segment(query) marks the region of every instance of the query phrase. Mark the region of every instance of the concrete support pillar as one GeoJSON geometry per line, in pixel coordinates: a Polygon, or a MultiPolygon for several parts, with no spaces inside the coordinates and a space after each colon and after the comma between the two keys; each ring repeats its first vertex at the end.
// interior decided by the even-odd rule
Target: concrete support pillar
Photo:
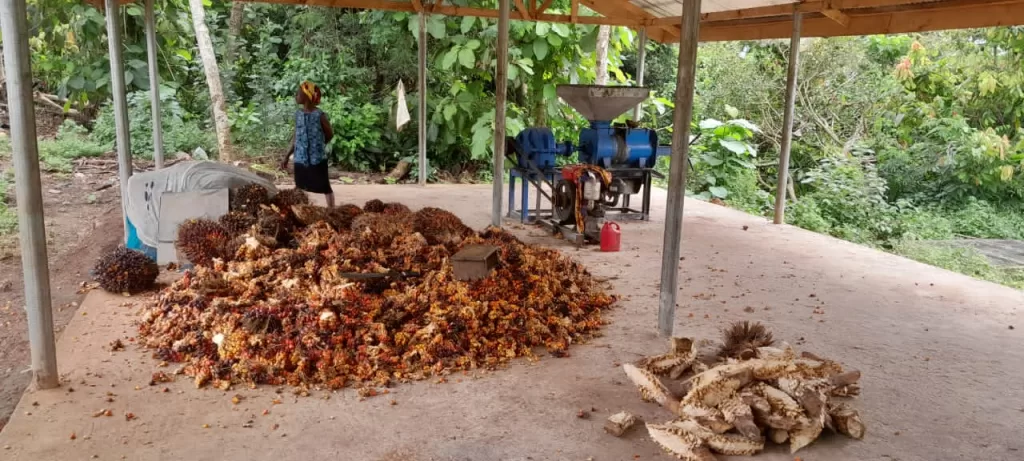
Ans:
{"type": "Polygon", "coordinates": [[[24,294],[28,321],[32,368],[35,386],[41,390],[59,386],[51,304],[46,241],[32,85],[26,6],[25,0],[0,0],[0,31],[3,37],[3,47],[13,160],[14,164],[21,261],[24,280],[24,294]]]}
{"type": "Polygon", "coordinates": [[[683,5],[676,92],[673,122],[672,152],[668,184],[668,196],[665,223],[661,270],[660,298],[658,319],[659,333],[666,338],[672,336],[678,288],[679,263],[681,244],[684,202],[689,162],[689,140],[691,127],[697,57],[701,0],[683,0],[683,5]]]}
{"type": "Polygon", "coordinates": [[[780,153],[775,206],[774,211],[774,224],[782,224],[784,220],[786,192],[789,179],[789,169],[796,91],[796,85],[798,76],[802,14],[798,12],[793,15],[793,27],[790,45],[784,113],[784,120],[780,153]]]}
{"type": "MultiPolygon", "coordinates": [[[[122,48],[121,25],[118,0],[105,0],[105,9],[111,78],[110,82],[114,112],[116,139],[116,146],[119,170],[119,177],[122,205],[122,213],[126,219],[125,208],[127,201],[127,184],[132,172],[130,140],[127,103],[124,65],[122,55],[122,48]]],[[[128,235],[126,224],[125,233],[125,242],[128,235]]]]}
{"type": "Polygon", "coordinates": [[[496,102],[494,126],[493,175],[492,208],[492,226],[501,227],[502,211],[502,204],[506,127],[506,103],[508,72],[508,48],[510,9],[509,0],[498,0],[498,6],[499,10],[497,48],[497,63],[495,76],[496,84],[496,102]]]}
{"type": "Polygon", "coordinates": [[[419,185],[424,186],[426,185],[428,170],[426,151],[427,123],[426,81],[427,75],[427,51],[426,12],[419,12],[418,48],[418,99],[419,103],[418,116],[418,136],[419,172],[418,179],[419,185]]]}
{"type": "Polygon", "coordinates": [[[154,0],[145,0],[145,30],[147,45],[148,66],[151,100],[151,109],[153,145],[154,145],[153,156],[156,170],[163,168],[164,152],[162,130],[161,104],[159,86],[159,77],[157,61],[157,45],[154,6],[154,0]]]}

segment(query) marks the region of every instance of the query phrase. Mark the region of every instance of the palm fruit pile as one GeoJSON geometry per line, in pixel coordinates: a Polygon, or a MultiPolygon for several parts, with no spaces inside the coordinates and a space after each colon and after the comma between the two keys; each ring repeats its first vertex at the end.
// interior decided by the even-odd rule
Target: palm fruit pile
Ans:
{"type": "Polygon", "coordinates": [[[195,385],[226,388],[234,384],[265,384],[334,389],[350,386],[379,386],[446,375],[456,370],[496,369],[515,357],[533,357],[537,348],[545,346],[552,355],[564,356],[569,345],[589,339],[603,324],[601,313],[615,301],[582,266],[552,249],[530,246],[498,228],[475,233],[450,213],[434,208],[411,213],[394,203],[388,209],[381,203],[376,212],[365,212],[354,206],[343,206],[334,211],[300,208],[286,246],[262,235],[264,215],[229,256],[188,272],[149,304],[139,328],[141,342],[161,361],[184,363],[183,372],[195,378],[195,385]],[[487,278],[469,282],[455,280],[450,256],[471,243],[498,246],[499,263],[487,278]],[[331,216],[340,213],[351,219],[347,229],[331,216]]]}
{"type": "Polygon", "coordinates": [[[159,273],[159,266],[143,253],[121,246],[101,256],[93,268],[93,275],[95,279],[104,290],[115,293],[136,293],[151,289],[159,273]]]}
{"type": "Polygon", "coordinates": [[[687,338],[674,338],[668,352],[622,365],[626,375],[637,387],[643,400],[657,403],[671,412],[676,418],[661,424],[646,424],[650,437],[667,452],[685,461],[711,461],[716,459],[713,453],[728,455],[753,455],[763,451],[767,439],[778,444],[787,444],[792,454],[818,439],[824,428],[859,440],[864,436],[865,428],[857,410],[846,401],[860,392],[858,371],[846,371],[839,363],[805,352],[799,355],[790,347],[772,347],[772,335],[761,324],[742,322],[725,331],[725,343],[713,357],[702,356],[698,342],[687,338]],[[669,387],[682,390],[676,394],[669,387]]]}

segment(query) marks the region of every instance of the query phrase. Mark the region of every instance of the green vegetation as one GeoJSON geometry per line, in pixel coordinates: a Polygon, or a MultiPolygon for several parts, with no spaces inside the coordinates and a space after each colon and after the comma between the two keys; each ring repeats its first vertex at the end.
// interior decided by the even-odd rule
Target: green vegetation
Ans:
{"type": "MultiPolygon", "coordinates": [[[[798,226],[1017,287],[1014,274],[988,267],[975,253],[922,243],[963,237],[1024,239],[1024,27],[936,33],[804,40],[798,88],[787,221],[798,226]]],[[[329,158],[340,168],[365,172],[385,172],[401,160],[416,161],[416,117],[400,131],[395,128],[396,85],[403,81],[411,115],[416,113],[417,16],[403,13],[279,5],[209,2],[206,8],[222,76],[234,148],[258,162],[274,164],[291,138],[295,88],[306,79],[323,88],[322,108],[336,127],[329,158]]],[[[689,193],[759,215],[769,215],[773,205],[782,122],[782,105],[789,42],[775,41],[704,44],[700,47],[694,129],[700,136],[694,143],[689,193]]],[[[427,167],[429,177],[490,179],[489,161],[493,144],[496,24],[492,19],[429,17],[427,124],[429,165],[413,165],[413,173],[427,167]]],[[[43,88],[77,111],[97,115],[89,134],[69,127],[39,148],[47,168],[65,172],[74,157],[93,155],[112,145],[115,133],[109,101],[109,71],[102,13],[76,0],[31,0],[33,66],[43,88]]],[[[511,23],[508,94],[508,129],[510,136],[529,125],[549,125],[559,139],[573,139],[586,121],[555,97],[555,85],[595,81],[597,26],[518,22],[511,23]]],[[[186,1],[156,0],[165,152],[190,151],[198,147],[216,156],[207,88],[186,1]]],[[[122,8],[133,153],[147,158],[152,152],[141,6],[132,4],[122,8]]],[[[669,140],[677,55],[674,46],[649,43],[646,82],[654,96],[645,107],[645,124],[669,140]]],[[[625,28],[611,28],[607,59],[610,84],[633,84],[636,64],[633,33],[625,28]]],[[[458,6],[494,7],[494,0],[454,0],[458,6]]],[[[563,14],[571,8],[568,0],[555,0],[548,11],[563,14]]]]}

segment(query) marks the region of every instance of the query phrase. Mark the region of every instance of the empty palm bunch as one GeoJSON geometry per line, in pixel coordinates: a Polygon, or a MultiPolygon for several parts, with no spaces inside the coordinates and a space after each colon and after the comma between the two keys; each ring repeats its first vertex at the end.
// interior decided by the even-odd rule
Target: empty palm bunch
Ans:
{"type": "Polygon", "coordinates": [[[327,221],[328,217],[328,209],[325,207],[306,204],[297,204],[290,207],[292,213],[300,224],[306,226],[322,221],[327,221]]]}
{"type": "Polygon", "coordinates": [[[143,253],[121,246],[101,256],[93,268],[93,276],[104,290],[115,293],[136,293],[150,289],[154,284],[155,280],[159,274],[159,268],[156,263],[143,253]]]}
{"type": "Polygon", "coordinates": [[[254,215],[262,205],[270,204],[270,199],[268,191],[263,187],[257,184],[249,184],[236,189],[229,190],[229,202],[230,210],[242,212],[254,215]]]}
{"type": "Polygon", "coordinates": [[[289,218],[275,206],[265,206],[258,212],[256,226],[260,234],[272,237],[279,242],[285,242],[289,240],[295,227],[293,221],[289,218]]]}
{"type": "Polygon", "coordinates": [[[203,266],[208,266],[212,264],[214,259],[222,259],[229,255],[228,243],[232,239],[227,230],[218,222],[207,219],[191,219],[181,224],[178,229],[178,237],[176,244],[189,261],[196,265],[203,266]]]}
{"type": "Polygon", "coordinates": [[[857,439],[863,438],[865,427],[858,412],[843,397],[857,394],[860,372],[846,370],[838,363],[806,352],[799,355],[790,347],[774,348],[771,331],[758,323],[741,322],[731,326],[724,334],[725,345],[721,349],[724,361],[705,367],[697,367],[695,341],[685,338],[674,338],[667,353],[643,358],[635,363],[622,365],[626,375],[637,387],[643,400],[659,403],[675,418],[663,424],[647,424],[651,438],[670,454],[687,461],[709,461],[715,459],[714,453],[726,455],[753,455],[762,451],[766,440],[789,445],[790,452],[794,453],[812,443],[825,429],[857,439]],[[685,389],[678,397],[669,388],[685,389]],[[690,373],[686,376],[678,371],[686,367],[690,373]],[[666,375],[675,382],[661,380],[666,375]]]}
{"type": "Polygon", "coordinates": [[[723,331],[723,345],[719,352],[720,356],[729,358],[748,359],[756,356],[759,348],[772,346],[774,342],[772,333],[762,324],[758,322],[741,321],[734,323],[723,331]]]}
{"type": "Polygon", "coordinates": [[[239,236],[249,231],[253,225],[257,222],[256,212],[250,213],[243,211],[230,211],[222,216],[217,220],[231,236],[239,236]]]}
{"type": "Polygon", "coordinates": [[[457,244],[474,232],[452,213],[439,208],[427,207],[414,213],[412,224],[415,231],[423,235],[427,242],[433,245],[442,244],[457,244]]]}
{"type": "Polygon", "coordinates": [[[196,269],[160,293],[147,307],[139,331],[141,340],[159,359],[185,363],[184,371],[200,386],[211,384],[220,388],[246,383],[334,388],[381,385],[446,375],[458,370],[500,367],[515,357],[531,356],[542,346],[557,355],[592,336],[604,324],[600,314],[615,301],[580,265],[554,250],[527,245],[497,229],[467,237],[459,245],[432,245],[412,228],[412,213],[393,215],[362,213],[352,219],[352,231],[339,231],[324,221],[286,232],[295,245],[273,249],[256,237],[246,238],[230,261],[196,269]],[[450,258],[463,244],[497,245],[502,263],[483,281],[468,283],[453,279],[450,258]],[[508,264],[510,256],[519,263],[508,264]]]}

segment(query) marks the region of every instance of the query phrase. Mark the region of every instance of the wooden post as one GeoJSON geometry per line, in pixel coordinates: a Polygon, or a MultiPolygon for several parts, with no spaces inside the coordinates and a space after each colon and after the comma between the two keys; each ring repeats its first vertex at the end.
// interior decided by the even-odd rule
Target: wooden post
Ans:
{"type": "Polygon", "coordinates": [[[697,57],[701,0],[683,0],[683,6],[674,115],[673,126],[672,153],[668,183],[668,197],[665,221],[661,271],[660,297],[658,323],[660,334],[665,337],[672,337],[678,287],[679,259],[681,244],[684,202],[688,169],[689,140],[691,127],[697,57]]]}
{"type": "Polygon", "coordinates": [[[424,186],[426,185],[428,173],[428,168],[426,152],[427,120],[426,83],[427,73],[426,69],[427,65],[427,53],[426,12],[419,12],[418,48],[418,99],[419,103],[418,116],[418,134],[419,172],[418,177],[419,185],[424,186]]]}
{"type": "Polygon", "coordinates": [[[55,348],[49,281],[46,235],[44,221],[36,127],[32,89],[33,83],[29,55],[27,16],[25,0],[0,0],[0,30],[4,39],[3,47],[12,153],[14,164],[21,258],[24,281],[24,295],[28,321],[32,371],[36,387],[40,389],[54,388],[59,385],[55,348]]]}
{"type": "Polygon", "coordinates": [[[499,10],[498,24],[496,80],[496,101],[494,126],[493,175],[492,206],[492,226],[501,227],[502,202],[506,128],[506,107],[509,27],[510,9],[509,0],[499,0],[498,4],[499,10]]]}
{"type": "MultiPolygon", "coordinates": [[[[116,137],[116,147],[118,160],[121,197],[122,213],[126,220],[126,209],[128,194],[128,181],[132,173],[130,138],[124,66],[122,55],[121,21],[119,13],[119,0],[105,0],[105,9],[109,56],[111,72],[110,81],[114,114],[116,137]]],[[[125,241],[127,241],[128,232],[126,224],[125,229],[125,241]]]]}
{"type": "Polygon", "coordinates": [[[160,98],[157,47],[155,24],[154,0],[145,0],[145,13],[144,17],[147,46],[148,67],[150,87],[153,146],[153,157],[156,169],[163,168],[164,153],[162,129],[161,102],[160,98]]]}
{"type": "Polygon", "coordinates": [[[793,16],[793,27],[790,44],[785,101],[781,148],[779,158],[779,168],[776,189],[776,197],[774,211],[774,224],[782,224],[784,220],[787,185],[789,178],[789,166],[792,137],[796,87],[799,65],[800,42],[802,19],[802,13],[796,12],[793,16]]]}
{"type": "MultiPolygon", "coordinates": [[[[642,27],[639,32],[637,73],[636,80],[637,86],[642,87],[644,86],[645,63],[647,39],[647,31],[646,27],[642,27]]],[[[642,103],[638,103],[635,109],[634,108],[633,120],[639,122],[642,117],[642,103]]]]}

